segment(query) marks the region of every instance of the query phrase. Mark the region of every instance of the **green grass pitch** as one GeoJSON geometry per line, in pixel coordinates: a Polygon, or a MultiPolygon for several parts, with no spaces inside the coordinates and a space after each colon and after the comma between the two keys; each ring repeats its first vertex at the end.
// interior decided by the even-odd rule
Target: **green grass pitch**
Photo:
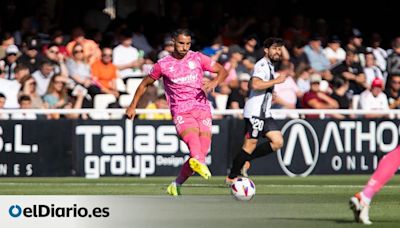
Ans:
{"type": "MultiPolygon", "coordinates": [[[[304,178],[292,178],[280,176],[255,176],[251,177],[256,186],[256,196],[249,202],[240,202],[233,199],[230,195],[230,189],[224,186],[224,177],[213,177],[210,181],[203,180],[199,177],[192,177],[182,188],[182,197],[175,199],[165,194],[166,187],[174,177],[151,177],[144,179],[133,177],[124,177],[89,179],[71,177],[65,178],[0,178],[0,195],[103,195],[107,196],[141,198],[146,199],[149,203],[148,208],[154,203],[154,208],[157,212],[147,227],[278,227],[306,227],[310,228],[323,227],[365,227],[362,225],[354,223],[352,214],[348,207],[348,199],[365,184],[370,176],[364,175],[348,175],[346,176],[311,176],[304,178]],[[186,224],[198,224],[190,226],[186,224]]],[[[400,227],[400,177],[394,177],[384,189],[376,195],[371,207],[370,214],[371,219],[374,223],[371,227],[400,227]]]]}

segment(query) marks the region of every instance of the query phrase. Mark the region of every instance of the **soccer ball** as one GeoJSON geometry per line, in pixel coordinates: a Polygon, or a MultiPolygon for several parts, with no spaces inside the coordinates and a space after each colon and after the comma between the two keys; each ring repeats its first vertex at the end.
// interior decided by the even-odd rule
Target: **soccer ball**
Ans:
{"type": "Polygon", "coordinates": [[[256,192],[256,189],[253,181],[248,178],[242,178],[237,178],[233,183],[231,186],[231,191],[233,196],[238,200],[244,201],[248,201],[252,199],[254,196],[256,192]]]}

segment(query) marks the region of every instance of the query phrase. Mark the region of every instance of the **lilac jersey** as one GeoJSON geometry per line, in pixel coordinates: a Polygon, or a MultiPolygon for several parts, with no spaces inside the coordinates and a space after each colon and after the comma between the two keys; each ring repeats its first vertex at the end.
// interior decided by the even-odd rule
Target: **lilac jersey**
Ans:
{"type": "Polygon", "coordinates": [[[149,75],[152,78],[156,80],[163,77],[164,86],[167,100],[169,104],[172,115],[188,112],[197,109],[210,111],[210,105],[205,93],[202,89],[204,71],[212,71],[212,67],[214,63],[210,58],[198,52],[189,51],[183,59],[177,59],[169,55],[159,60],[153,67],[149,75]]]}

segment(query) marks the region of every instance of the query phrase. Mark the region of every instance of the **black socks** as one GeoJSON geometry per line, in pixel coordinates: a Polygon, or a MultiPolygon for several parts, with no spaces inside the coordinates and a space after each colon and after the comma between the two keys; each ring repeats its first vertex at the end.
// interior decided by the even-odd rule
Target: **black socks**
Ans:
{"type": "Polygon", "coordinates": [[[267,141],[257,146],[253,153],[252,154],[248,154],[247,152],[242,149],[235,157],[233,161],[231,170],[230,171],[229,178],[231,179],[235,178],[240,175],[240,172],[242,168],[246,161],[250,161],[254,159],[268,155],[274,152],[271,146],[269,141],[267,141]]]}
{"type": "Polygon", "coordinates": [[[230,179],[236,178],[240,173],[240,171],[246,161],[250,161],[252,158],[252,156],[242,149],[235,157],[233,161],[231,170],[229,176],[230,179]]]}
{"type": "Polygon", "coordinates": [[[270,144],[270,141],[267,141],[263,143],[259,145],[258,145],[251,155],[251,160],[268,155],[269,154],[274,153],[274,152],[270,144]]]}

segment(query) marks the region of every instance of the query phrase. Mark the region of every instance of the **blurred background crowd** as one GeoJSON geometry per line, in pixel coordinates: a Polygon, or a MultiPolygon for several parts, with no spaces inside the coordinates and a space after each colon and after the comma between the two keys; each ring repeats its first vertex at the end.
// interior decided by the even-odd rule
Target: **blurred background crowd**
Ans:
{"type": "MultiPolygon", "coordinates": [[[[357,3],[338,2],[328,8],[321,7],[320,12],[313,12],[318,6],[316,1],[248,1],[240,8],[227,1],[130,1],[117,0],[95,1],[54,1],[38,0],[32,1],[2,0],[0,23],[0,109],[36,109],[123,108],[128,106],[140,81],[151,69],[155,62],[174,51],[170,32],[177,28],[188,28],[193,31],[192,49],[201,52],[222,64],[229,73],[228,78],[216,91],[208,96],[213,108],[219,110],[243,108],[248,95],[248,85],[254,65],[264,55],[262,43],[267,36],[282,37],[285,41],[283,61],[276,65],[276,71],[285,71],[290,75],[284,83],[276,85],[273,108],[293,109],[297,108],[318,109],[348,109],[381,110],[400,108],[400,37],[394,29],[387,29],[392,17],[389,13],[386,18],[379,17],[386,10],[393,11],[393,3],[384,0],[377,8],[371,5],[367,9],[376,11],[379,15],[374,18],[373,11],[368,12],[357,3]],[[349,16],[342,17],[344,10],[349,16]]],[[[138,107],[146,109],[168,109],[161,81],[147,90],[138,107]]],[[[40,115],[28,114],[0,114],[0,119],[23,119],[92,118],[87,115],[72,114],[64,115],[40,115]]],[[[138,117],[144,119],[171,119],[169,114],[147,114],[138,117]]],[[[363,118],[382,118],[386,115],[364,115],[363,118]]],[[[332,115],[332,118],[356,118],[356,116],[332,115]]],[[[212,78],[213,74],[205,74],[205,80],[212,78]]],[[[307,115],[308,119],[319,116],[307,115]]]]}

